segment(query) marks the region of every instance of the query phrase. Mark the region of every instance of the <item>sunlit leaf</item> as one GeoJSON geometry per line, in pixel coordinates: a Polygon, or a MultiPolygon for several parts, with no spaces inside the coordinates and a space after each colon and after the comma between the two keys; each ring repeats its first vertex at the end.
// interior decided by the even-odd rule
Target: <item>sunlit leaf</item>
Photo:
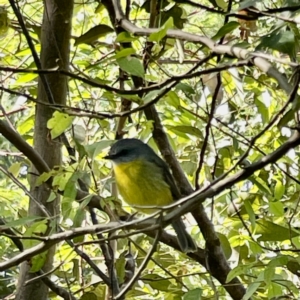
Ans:
{"type": "Polygon", "coordinates": [[[31,258],[30,263],[31,261],[31,265],[30,272],[34,273],[39,271],[44,265],[46,261],[47,257],[47,255],[48,251],[45,251],[31,258]]]}
{"type": "Polygon", "coordinates": [[[168,126],[168,129],[174,132],[181,133],[189,134],[200,138],[203,137],[202,133],[199,129],[195,127],[189,126],[177,125],[179,126],[168,126]]]}
{"type": "Polygon", "coordinates": [[[11,165],[8,170],[11,173],[16,177],[18,177],[22,163],[16,163],[12,165],[11,165]]]}
{"type": "Polygon", "coordinates": [[[132,48],[127,48],[125,49],[124,49],[116,53],[118,54],[115,55],[115,59],[118,59],[124,57],[130,56],[131,54],[135,54],[135,50],[132,48]]]}
{"type": "Polygon", "coordinates": [[[51,138],[54,139],[60,135],[67,129],[70,127],[74,119],[74,117],[66,114],[55,111],[52,118],[48,120],[47,125],[47,126],[50,130],[51,134],[51,138]]]}
{"type": "Polygon", "coordinates": [[[270,209],[270,213],[274,214],[274,216],[276,216],[280,217],[284,215],[284,208],[283,204],[279,201],[275,201],[277,202],[270,202],[269,205],[270,209]]]}
{"type": "Polygon", "coordinates": [[[260,178],[256,176],[251,176],[249,179],[256,185],[257,185],[258,188],[265,193],[270,194],[268,195],[272,195],[272,193],[270,189],[266,183],[267,182],[265,182],[260,178]]]}
{"type": "Polygon", "coordinates": [[[253,209],[250,202],[247,200],[245,200],[244,203],[244,205],[249,216],[250,222],[251,222],[252,230],[255,230],[256,222],[256,217],[253,209]]]}
{"type": "Polygon", "coordinates": [[[149,274],[145,276],[143,276],[143,280],[149,284],[152,288],[162,291],[169,291],[169,287],[171,283],[170,280],[166,279],[163,278],[163,277],[156,274],[149,274]]]}
{"type": "Polygon", "coordinates": [[[116,42],[124,43],[125,42],[130,42],[134,41],[138,39],[138,37],[136,37],[125,31],[124,31],[120,33],[119,33],[116,39],[116,42]]]}
{"type": "Polygon", "coordinates": [[[282,180],[277,180],[275,186],[274,193],[275,197],[277,200],[281,200],[285,193],[285,187],[282,182],[282,180]]]}
{"type": "Polygon", "coordinates": [[[247,271],[251,269],[255,264],[256,263],[250,263],[252,264],[243,265],[239,265],[231,270],[228,274],[227,277],[226,281],[227,283],[229,282],[236,277],[242,274],[247,274],[247,271]]]}
{"type": "Polygon", "coordinates": [[[149,37],[149,41],[158,42],[162,40],[165,36],[167,32],[167,30],[172,28],[174,26],[173,22],[173,18],[171,16],[159,31],[156,32],[151,34],[149,37]]]}

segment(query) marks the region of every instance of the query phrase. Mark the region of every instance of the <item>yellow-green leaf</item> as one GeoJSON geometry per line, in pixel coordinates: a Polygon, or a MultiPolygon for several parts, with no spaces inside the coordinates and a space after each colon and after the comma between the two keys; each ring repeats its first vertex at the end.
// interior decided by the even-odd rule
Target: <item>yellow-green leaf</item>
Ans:
{"type": "Polygon", "coordinates": [[[50,129],[51,134],[51,138],[54,139],[59,136],[67,129],[70,127],[74,119],[74,117],[66,114],[55,111],[52,118],[48,120],[47,124],[47,128],[50,129]]]}
{"type": "Polygon", "coordinates": [[[149,41],[158,42],[160,41],[166,36],[167,30],[173,28],[174,24],[173,19],[171,16],[162,27],[163,28],[159,29],[160,30],[154,33],[150,34],[149,39],[149,41]]]}
{"type": "Polygon", "coordinates": [[[126,57],[125,57],[117,59],[117,62],[120,68],[124,71],[131,75],[141,77],[143,78],[145,73],[144,68],[140,60],[134,57],[128,56],[126,57]]]}

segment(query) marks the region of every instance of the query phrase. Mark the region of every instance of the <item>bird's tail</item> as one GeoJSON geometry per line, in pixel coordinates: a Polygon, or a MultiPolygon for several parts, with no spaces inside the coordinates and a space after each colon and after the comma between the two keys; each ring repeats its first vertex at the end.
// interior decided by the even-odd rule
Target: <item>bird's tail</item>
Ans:
{"type": "Polygon", "coordinates": [[[183,219],[177,219],[172,222],[172,225],[177,235],[178,242],[181,249],[184,253],[194,252],[197,251],[197,247],[195,243],[191,237],[187,232],[184,224],[182,220],[183,219]]]}

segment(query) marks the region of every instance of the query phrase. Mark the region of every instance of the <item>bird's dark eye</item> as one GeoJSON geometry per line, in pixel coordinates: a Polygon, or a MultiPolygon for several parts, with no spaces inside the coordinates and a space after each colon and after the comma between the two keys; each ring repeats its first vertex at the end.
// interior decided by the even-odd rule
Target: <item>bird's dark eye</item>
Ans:
{"type": "Polygon", "coordinates": [[[129,150],[127,149],[122,149],[114,155],[119,156],[123,156],[128,154],[129,152],[129,150]]]}

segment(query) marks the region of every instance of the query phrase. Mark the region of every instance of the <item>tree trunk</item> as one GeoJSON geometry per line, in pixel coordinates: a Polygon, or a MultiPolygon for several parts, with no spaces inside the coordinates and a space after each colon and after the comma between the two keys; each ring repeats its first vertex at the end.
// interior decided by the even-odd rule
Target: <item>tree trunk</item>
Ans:
{"type": "MultiPolygon", "coordinates": [[[[69,65],[70,39],[73,8],[73,0],[45,0],[41,40],[41,61],[42,69],[50,69],[58,66],[64,69],[68,69],[69,65]]],[[[52,117],[53,111],[48,106],[37,104],[36,109],[34,135],[34,149],[40,153],[51,169],[52,168],[61,164],[61,144],[59,140],[51,141],[47,126],[47,121],[52,117]]],[[[27,263],[23,263],[21,267],[16,297],[17,300],[27,300],[36,299],[43,300],[48,298],[48,289],[41,280],[36,281],[26,286],[24,285],[25,281],[35,277],[37,275],[29,272],[30,267],[27,263]]],[[[56,74],[47,74],[46,78],[53,96],[55,103],[65,105],[68,85],[67,77],[56,74]]],[[[36,187],[35,183],[38,176],[32,175],[31,186],[31,192],[35,198],[45,205],[53,216],[59,215],[59,199],[46,203],[51,191],[44,185],[36,187]]],[[[49,98],[46,93],[45,88],[41,80],[39,80],[38,91],[38,99],[40,102],[49,103],[49,98]]],[[[54,247],[48,251],[47,259],[42,271],[49,271],[52,266],[54,251],[54,247]]],[[[30,201],[29,210],[30,215],[43,215],[39,208],[34,202],[30,201]]],[[[32,174],[39,174],[33,167],[32,174]]],[[[50,220],[49,223],[54,224],[50,220]]]]}

